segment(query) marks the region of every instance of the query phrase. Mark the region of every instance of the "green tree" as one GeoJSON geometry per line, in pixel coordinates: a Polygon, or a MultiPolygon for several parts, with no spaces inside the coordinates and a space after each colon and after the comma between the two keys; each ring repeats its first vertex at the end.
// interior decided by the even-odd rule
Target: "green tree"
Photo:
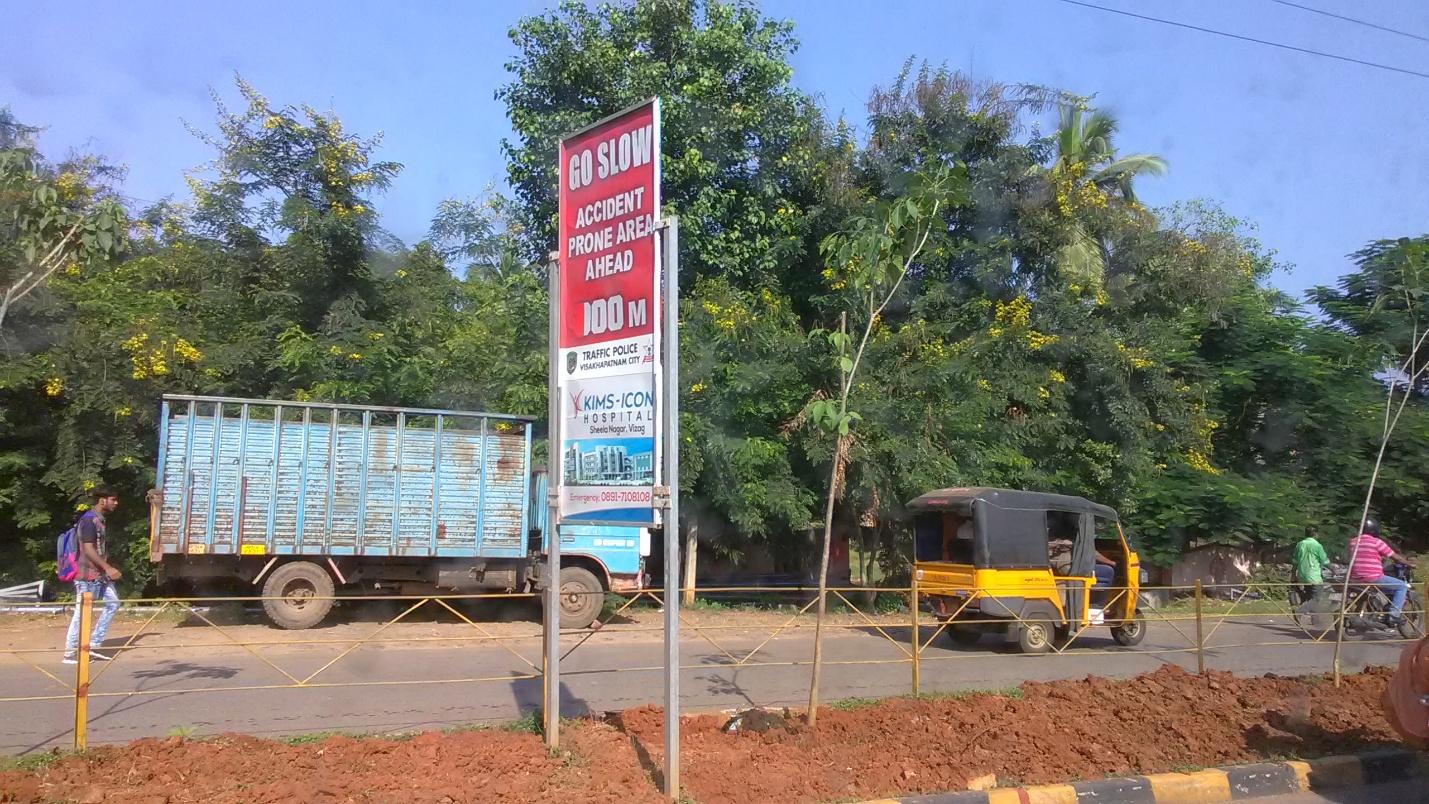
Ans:
{"type": "Polygon", "coordinates": [[[483,198],[477,199],[448,199],[441,202],[429,230],[427,241],[448,264],[459,266],[462,275],[471,276],[473,272],[504,277],[526,268],[520,254],[520,226],[513,218],[514,210],[511,201],[489,189],[483,198]]]}
{"type": "Polygon", "coordinates": [[[195,132],[218,153],[206,172],[190,181],[194,196],[194,227],[197,232],[232,247],[259,251],[250,257],[274,259],[297,299],[300,322],[308,331],[317,328],[340,300],[348,309],[361,309],[375,299],[369,251],[382,238],[370,195],[384,189],[401,168],[397,163],[372,159],[378,140],[349,135],[335,116],[307,107],[275,107],[239,77],[236,83],[246,106],[237,113],[220,106],[216,135],[195,132]],[[284,248],[262,252],[270,234],[282,237],[284,248]]]}
{"type": "Polygon", "coordinates": [[[13,305],[40,289],[58,270],[77,271],[83,266],[105,259],[123,248],[126,227],[124,211],[108,184],[118,172],[98,159],[80,156],[53,166],[36,149],[34,139],[39,130],[16,121],[7,108],[0,108],[0,280],[6,289],[0,300],[0,329],[13,305]]]}
{"type": "MultiPolygon", "coordinates": [[[[683,305],[687,330],[682,340],[682,390],[701,384],[714,389],[710,376],[755,380],[750,367],[787,350],[815,314],[810,292],[818,288],[817,245],[843,213],[829,210],[829,188],[845,175],[854,150],[852,141],[828,129],[815,103],[791,85],[792,25],[767,18],[751,3],[661,0],[589,6],[569,1],[553,12],[524,19],[510,32],[519,54],[507,65],[513,79],[497,93],[507,108],[515,136],[504,144],[525,260],[542,261],[554,245],[557,196],[554,158],[560,136],[656,95],[662,99],[662,189],[665,206],[681,217],[681,297],[708,292],[693,309],[683,305]],[[702,317],[702,304],[767,307],[759,293],[766,290],[785,303],[781,313],[758,323],[741,321],[733,332],[715,326],[724,316],[702,317]],[[715,327],[709,342],[696,337],[696,327],[715,327]]],[[[710,510],[739,536],[715,547],[729,551],[806,526],[811,497],[809,479],[798,476],[789,443],[776,428],[796,412],[812,386],[801,378],[799,392],[771,396],[790,406],[776,411],[755,385],[719,391],[722,410],[691,399],[690,415],[683,417],[682,482],[691,494],[686,511],[710,510]],[[736,414],[757,408],[755,417],[736,414]]],[[[797,363],[781,369],[781,377],[808,369],[797,363]]]]}
{"type": "Polygon", "coordinates": [[[725,276],[744,288],[783,286],[810,258],[818,233],[810,233],[809,209],[818,203],[825,154],[822,117],[814,102],[792,86],[789,59],[796,48],[791,24],[769,20],[748,2],[723,3],[700,0],[662,0],[589,6],[567,1],[555,12],[523,19],[510,33],[519,54],[506,66],[514,79],[496,94],[506,105],[516,138],[502,143],[509,162],[509,179],[519,205],[527,259],[542,260],[555,242],[556,193],[555,156],[560,136],[656,95],[662,99],[662,185],[665,205],[681,216],[682,286],[694,287],[696,277],[725,276]]]}
{"type": "MultiPolygon", "coordinates": [[[[1422,366],[1429,362],[1429,347],[1419,342],[1429,324],[1424,318],[1422,306],[1429,296],[1429,234],[1414,238],[1385,239],[1374,241],[1352,255],[1356,269],[1341,278],[1336,288],[1322,286],[1311,289],[1309,295],[1332,322],[1341,328],[1373,342],[1383,355],[1386,366],[1402,364],[1414,351],[1414,363],[1422,366]]],[[[1422,383],[1415,390],[1422,395],[1426,390],[1422,383]]]]}

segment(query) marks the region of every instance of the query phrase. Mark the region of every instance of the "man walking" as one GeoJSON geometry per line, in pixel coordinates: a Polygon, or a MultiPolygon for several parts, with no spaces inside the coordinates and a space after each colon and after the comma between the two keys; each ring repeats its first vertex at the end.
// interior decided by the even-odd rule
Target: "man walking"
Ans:
{"type": "Polygon", "coordinates": [[[90,593],[95,601],[102,601],[103,607],[93,625],[89,641],[91,660],[108,661],[111,657],[99,652],[108,628],[120,605],[114,583],[122,578],[122,573],[107,562],[106,529],[106,517],[117,508],[119,501],[117,492],[108,486],[100,486],[92,490],[93,507],[83,514],[76,525],[76,534],[79,547],[75,585],[76,608],[67,635],[63,663],[74,664],[78,661],[81,611],[79,603],[84,593],[90,593]]]}
{"type": "Polygon", "coordinates": [[[1294,581],[1299,599],[1299,607],[1304,607],[1319,597],[1324,588],[1323,583],[1324,568],[1329,564],[1328,556],[1317,538],[1317,529],[1308,525],[1305,529],[1305,537],[1295,545],[1293,555],[1294,581]]]}
{"type": "Polygon", "coordinates": [[[1351,583],[1378,587],[1391,596],[1389,616],[1390,626],[1397,626],[1408,592],[1408,585],[1405,581],[1385,573],[1383,563],[1388,557],[1407,565],[1413,564],[1380,539],[1380,524],[1375,518],[1367,518],[1361,535],[1350,539],[1346,549],[1350,562],[1349,576],[1351,583]]]}

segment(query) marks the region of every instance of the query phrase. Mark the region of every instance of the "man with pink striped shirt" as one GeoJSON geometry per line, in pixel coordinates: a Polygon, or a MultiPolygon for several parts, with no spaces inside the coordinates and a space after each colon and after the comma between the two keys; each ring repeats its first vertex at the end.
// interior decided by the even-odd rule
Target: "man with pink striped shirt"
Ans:
{"type": "Polygon", "coordinates": [[[1397,625],[1409,590],[1407,582],[1384,573],[1383,561],[1389,558],[1409,566],[1413,564],[1380,539],[1380,524],[1376,519],[1370,518],[1365,521],[1363,533],[1349,540],[1346,549],[1350,562],[1349,576],[1351,583],[1376,586],[1391,596],[1389,616],[1392,625],[1397,625]]]}

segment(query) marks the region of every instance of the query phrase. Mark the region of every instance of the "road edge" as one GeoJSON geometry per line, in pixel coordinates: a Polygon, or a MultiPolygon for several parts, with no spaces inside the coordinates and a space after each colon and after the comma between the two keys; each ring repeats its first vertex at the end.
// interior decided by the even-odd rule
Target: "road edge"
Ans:
{"type": "Polygon", "coordinates": [[[1202,804],[1288,794],[1318,792],[1429,777],[1429,755],[1406,749],[1333,756],[1305,761],[1294,760],[1223,767],[1184,773],[1167,773],[1038,786],[944,793],[869,800],[863,804],[1076,804],[1087,799],[1103,804],[1202,804]]]}

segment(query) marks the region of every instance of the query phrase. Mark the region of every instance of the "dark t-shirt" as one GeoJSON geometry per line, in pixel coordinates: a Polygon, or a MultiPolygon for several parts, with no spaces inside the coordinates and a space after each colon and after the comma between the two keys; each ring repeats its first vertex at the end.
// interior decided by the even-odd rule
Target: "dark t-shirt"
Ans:
{"type": "Polygon", "coordinates": [[[77,534],[81,547],[78,558],[78,580],[93,581],[106,576],[100,568],[91,564],[82,548],[83,543],[93,544],[100,557],[107,559],[106,537],[106,528],[102,518],[92,510],[83,515],[77,525],[77,534]]]}

